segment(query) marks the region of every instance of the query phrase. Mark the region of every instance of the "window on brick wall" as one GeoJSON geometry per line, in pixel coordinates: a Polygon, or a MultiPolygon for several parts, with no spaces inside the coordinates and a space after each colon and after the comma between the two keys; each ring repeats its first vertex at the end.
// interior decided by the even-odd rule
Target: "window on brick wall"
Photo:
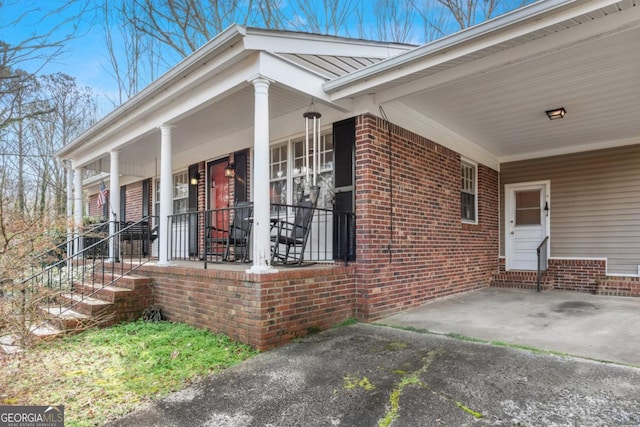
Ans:
{"type": "Polygon", "coordinates": [[[188,211],[189,183],[188,172],[184,171],[173,175],[173,213],[175,214],[184,213],[188,211]]]}
{"type": "MultiPolygon", "coordinates": [[[[270,153],[270,197],[271,203],[286,204],[295,204],[302,199],[307,179],[313,184],[313,152],[311,148],[307,158],[303,139],[296,139],[272,147],[270,153]]],[[[331,209],[333,202],[334,190],[333,173],[334,169],[333,148],[333,138],[331,133],[322,134],[316,159],[316,163],[318,167],[318,171],[316,184],[319,188],[318,208],[326,208],[331,209]]]]}
{"type": "Polygon", "coordinates": [[[477,165],[463,160],[461,163],[461,217],[463,222],[470,223],[477,223],[477,165]]]}
{"type": "MultiPolygon", "coordinates": [[[[180,172],[173,175],[173,186],[172,190],[173,208],[173,214],[183,213],[188,211],[188,201],[189,203],[188,194],[189,185],[188,178],[188,171],[180,172]]],[[[160,180],[156,178],[155,185],[155,202],[154,207],[155,211],[155,215],[159,215],[160,209],[160,180]]]]}

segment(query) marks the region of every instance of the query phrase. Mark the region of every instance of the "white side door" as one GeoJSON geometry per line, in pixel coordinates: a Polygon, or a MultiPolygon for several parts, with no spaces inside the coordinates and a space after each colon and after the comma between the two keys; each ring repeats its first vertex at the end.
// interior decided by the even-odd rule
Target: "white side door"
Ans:
{"type": "MultiPolygon", "coordinates": [[[[506,270],[537,270],[537,249],[545,237],[549,236],[550,229],[549,224],[549,197],[550,185],[549,181],[505,185],[505,240],[506,270]]],[[[549,250],[543,252],[548,255],[549,250]]]]}

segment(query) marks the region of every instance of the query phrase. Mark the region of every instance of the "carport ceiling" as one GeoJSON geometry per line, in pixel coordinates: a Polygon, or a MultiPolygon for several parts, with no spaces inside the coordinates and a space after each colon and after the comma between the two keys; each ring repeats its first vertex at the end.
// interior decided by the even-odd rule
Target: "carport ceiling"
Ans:
{"type": "Polygon", "coordinates": [[[502,161],[581,151],[599,146],[620,145],[640,138],[640,53],[638,46],[640,29],[636,28],[605,37],[601,37],[521,62],[468,76],[420,91],[398,100],[416,111],[449,127],[465,138],[486,148],[502,161]],[[568,112],[563,120],[549,121],[544,111],[563,106],[568,112]]]}

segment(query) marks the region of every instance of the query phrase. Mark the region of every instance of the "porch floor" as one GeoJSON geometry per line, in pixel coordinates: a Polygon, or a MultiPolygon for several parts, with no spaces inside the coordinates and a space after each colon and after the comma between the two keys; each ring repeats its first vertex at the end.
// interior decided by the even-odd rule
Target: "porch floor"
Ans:
{"type": "MultiPolygon", "coordinates": [[[[244,272],[252,267],[252,263],[230,262],[208,262],[206,269],[210,270],[244,272]]],[[[305,270],[317,268],[327,268],[325,267],[336,265],[336,263],[326,262],[314,263],[304,264],[300,266],[293,265],[289,266],[275,265],[272,267],[280,272],[286,271],[305,270]]],[[[178,260],[169,262],[170,267],[189,269],[205,269],[204,262],[199,260],[178,260]]],[[[145,266],[151,266],[158,267],[158,259],[152,259],[150,260],[142,260],[145,266]]],[[[134,260],[132,264],[136,264],[138,261],[134,260]]],[[[342,265],[342,263],[337,263],[338,265],[342,265]]]]}
{"type": "Polygon", "coordinates": [[[432,301],[417,308],[382,319],[378,323],[387,325],[425,329],[431,332],[446,334],[452,333],[479,339],[527,346],[591,358],[640,366],[640,311],[640,298],[626,297],[610,297],[572,291],[553,290],[541,292],[521,289],[485,288],[432,301]]]}

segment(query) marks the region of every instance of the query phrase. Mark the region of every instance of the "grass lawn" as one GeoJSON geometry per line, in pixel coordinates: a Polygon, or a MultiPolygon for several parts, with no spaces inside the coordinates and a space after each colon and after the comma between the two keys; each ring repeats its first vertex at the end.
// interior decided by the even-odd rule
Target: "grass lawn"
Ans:
{"type": "Polygon", "coordinates": [[[228,338],[184,325],[167,322],[149,323],[140,321],[98,330],[90,330],[77,335],[46,343],[14,356],[6,356],[0,360],[0,405],[65,405],[65,426],[94,426],[103,424],[106,420],[125,414],[144,402],[161,397],[188,384],[201,377],[234,365],[256,354],[250,347],[233,341],[228,338]]]}

